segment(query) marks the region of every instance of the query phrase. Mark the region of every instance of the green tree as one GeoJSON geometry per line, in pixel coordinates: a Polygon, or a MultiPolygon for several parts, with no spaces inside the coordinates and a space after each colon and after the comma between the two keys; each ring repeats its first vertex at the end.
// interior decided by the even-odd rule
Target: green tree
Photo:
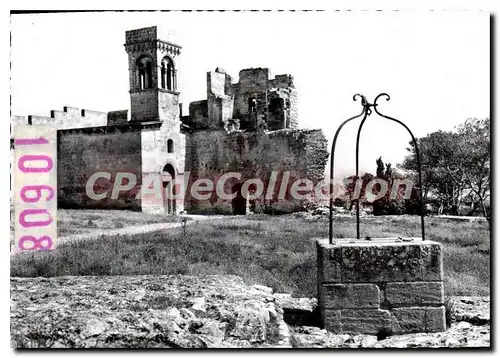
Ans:
{"type": "MultiPolygon", "coordinates": [[[[348,210],[352,210],[353,206],[354,206],[358,199],[357,197],[353,197],[355,193],[356,185],[356,176],[353,175],[348,177],[344,178],[345,197],[347,202],[347,206],[348,210]]],[[[374,178],[373,174],[367,172],[362,175],[360,179],[362,180],[360,189],[359,198],[361,199],[360,204],[362,203],[365,197],[365,192],[367,184],[374,178]]]]}
{"type": "MultiPolygon", "coordinates": [[[[376,161],[377,168],[376,171],[376,177],[383,180],[387,182],[387,192],[383,197],[376,200],[372,203],[374,215],[400,215],[405,213],[405,203],[404,199],[400,198],[395,199],[391,199],[392,188],[393,184],[392,172],[391,163],[384,164],[381,156],[376,161]]],[[[378,193],[380,189],[377,184],[377,188],[373,189],[374,194],[378,193]]]]}
{"type": "MultiPolygon", "coordinates": [[[[490,188],[491,172],[490,165],[491,159],[490,122],[490,118],[482,119],[473,118],[466,121],[458,127],[458,133],[461,139],[456,153],[459,158],[456,162],[460,164],[453,174],[456,177],[462,177],[465,189],[468,191],[467,196],[470,197],[472,203],[471,212],[475,210],[476,206],[480,208],[484,216],[489,218],[485,203],[490,195],[490,188]]],[[[450,174],[452,170],[450,167],[450,174]]]]}

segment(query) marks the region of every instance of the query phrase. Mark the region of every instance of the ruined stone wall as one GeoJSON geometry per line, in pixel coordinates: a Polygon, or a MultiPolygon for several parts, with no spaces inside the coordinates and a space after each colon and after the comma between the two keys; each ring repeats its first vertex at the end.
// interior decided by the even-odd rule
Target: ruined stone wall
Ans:
{"type": "Polygon", "coordinates": [[[227,74],[224,70],[218,67],[213,71],[207,72],[207,98],[210,98],[212,96],[219,97],[223,97],[227,95],[232,95],[232,80],[231,76],[227,74]]]}
{"type": "MultiPolygon", "coordinates": [[[[261,198],[249,202],[251,209],[257,212],[281,211],[288,212],[299,210],[308,204],[308,200],[295,200],[290,197],[290,188],[295,179],[304,178],[319,181],[322,177],[319,173],[324,171],[327,157],[326,146],[326,140],[321,131],[284,130],[269,132],[251,132],[235,131],[227,133],[225,130],[195,131],[187,136],[186,151],[186,172],[190,172],[190,184],[199,178],[210,178],[215,182],[224,174],[230,172],[237,172],[242,174],[241,182],[254,178],[260,178],[266,187],[261,198]],[[289,172],[289,178],[287,194],[283,200],[278,199],[279,188],[283,179],[284,172],[289,172]],[[268,187],[272,170],[277,172],[276,184],[273,193],[267,200],[265,197],[268,187]],[[315,151],[317,158],[313,159],[313,151],[315,151]]],[[[221,212],[230,213],[234,212],[234,203],[230,200],[219,199],[214,186],[211,197],[207,200],[199,201],[188,195],[185,204],[190,212],[221,212]]],[[[238,181],[234,179],[230,179],[225,182],[224,191],[230,195],[238,181]]]]}
{"type": "MultiPolygon", "coordinates": [[[[268,100],[272,106],[271,99],[274,97],[280,98],[283,102],[284,105],[283,110],[286,114],[285,128],[289,128],[294,129],[298,128],[298,111],[297,113],[298,98],[297,91],[294,84],[293,77],[290,75],[276,75],[274,79],[269,80],[268,84],[270,95],[268,100]]],[[[271,130],[272,126],[271,124],[273,120],[277,120],[276,116],[271,110],[268,114],[269,129],[271,130]]],[[[278,112],[278,116],[282,116],[282,114],[278,112]]]]}
{"type": "Polygon", "coordinates": [[[189,103],[189,116],[181,117],[184,124],[195,130],[212,129],[219,129],[227,127],[229,121],[233,118],[234,100],[232,93],[231,77],[225,73],[223,69],[218,68],[214,71],[207,72],[207,100],[203,100],[189,103]]]}
{"type": "Polygon", "coordinates": [[[267,94],[269,75],[269,69],[263,68],[245,69],[239,72],[239,83],[233,84],[234,100],[234,106],[233,117],[240,119],[240,129],[256,129],[256,121],[257,111],[252,112],[250,100],[254,98],[257,104],[267,103],[267,94]]]}
{"type": "Polygon", "coordinates": [[[207,99],[209,123],[209,128],[222,128],[227,127],[228,121],[233,118],[234,104],[234,97],[232,93],[231,78],[223,69],[216,68],[216,70],[207,73],[207,99]]]}
{"type": "Polygon", "coordinates": [[[326,163],[329,156],[328,145],[328,141],[322,130],[318,129],[312,130],[300,130],[307,137],[305,150],[308,178],[316,182],[321,180],[324,178],[326,163]]]}
{"type": "Polygon", "coordinates": [[[192,102],[189,107],[189,116],[182,117],[183,123],[196,130],[228,128],[229,123],[237,119],[238,129],[247,130],[277,130],[290,128],[294,129],[298,128],[297,107],[297,95],[292,76],[288,75],[278,75],[270,80],[270,71],[266,68],[252,68],[239,71],[239,83],[232,83],[231,76],[225,73],[223,69],[218,68],[214,71],[207,72],[207,100],[192,102]]]}
{"type": "Polygon", "coordinates": [[[221,128],[232,118],[233,108],[233,99],[229,95],[224,97],[212,97],[208,99],[209,124],[209,128],[221,128]]]}
{"type": "Polygon", "coordinates": [[[233,116],[233,100],[232,96],[228,96],[218,97],[212,96],[207,100],[203,100],[189,103],[189,116],[183,116],[182,121],[184,124],[195,130],[218,129],[224,128],[233,116]]]}
{"type": "Polygon", "coordinates": [[[182,116],[182,122],[191,128],[196,130],[207,129],[209,128],[208,111],[208,107],[207,100],[202,100],[198,101],[189,103],[189,116],[182,116]]]}
{"type": "Polygon", "coordinates": [[[65,130],[58,131],[58,208],[65,208],[131,209],[140,211],[140,201],[135,199],[136,191],[132,190],[128,192],[121,193],[115,201],[110,198],[115,177],[117,172],[131,172],[137,175],[137,185],[141,185],[141,153],[142,149],[141,134],[141,127],[137,126],[122,125],[118,126],[65,130]],[[107,191],[107,197],[101,200],[93,200],[88,197],[85,191],[85,186],[90,176],[97,172],[111,172],[111,180],[103,179],[97,181],[94,187],[95,193],[101,193],[107,191]]]}
{"type": "Polygon", "coordinates": [[[271,79],[269,69],[262,68],[240,70],[239,77],[239,82],[232,86],[234,94],[234,118],[240,118],[240,128],[245,129],[253,129],[259,126],[259,121],[264,121],[268,130],[276,130],[288,128],[294,129],[298,127],[297,108],[297,94],[292,75],[278,75],[271,79]],[[256,108],[252,111],[250,104],[252,99],[256,100],[256,108]]]}

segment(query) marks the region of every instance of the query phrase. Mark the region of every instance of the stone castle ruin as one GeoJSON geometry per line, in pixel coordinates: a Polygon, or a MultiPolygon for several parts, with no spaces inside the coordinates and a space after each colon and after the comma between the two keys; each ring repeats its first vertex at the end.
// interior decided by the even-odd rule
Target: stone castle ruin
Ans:
{"type": "Polygon", "coordinates": [[[277,199],[278,184],[274,195],[248,200],[240,194],[241,185],[245,180],[259,178],[267,184],[273,171],[279,173],[276,179],[280,184],[284,172],[289,172],[289,183],[296,179],[309,179],[316,183],[323,179],[327,157],[327,141],[321,130],[298,130],[297,105],[297,94],[292,75],[278,75],[271,79],[269,69],[255,68],[241,70],[236,84],[224,70],[219,68],[207,73],[207,99],[189,103],[189,115],[183,115],[179,97],[177,60],[181,53],[181,46],[158,39],[156,26],[126,32],[125,49],[128,55],[131,110],[102,112],[66,107],[61,111],[52,110],[49,117],[37,116],[13,116],[12,127],[21,124],[35,125],[52,124],[58,129],[58,207],[63,208],[88,208],[141,210],[145,212],[174,214],[183,211],[194,213],[224,213],[245,214],[249,207],[256,212],[287,212],[299,210],[307,203],[287,196],[283,199],[277,199]],[[213,188],[204,200],[192,198],[188,189],[184,197],[177,199],[178,187],[167,185],[173,181],[185,183],[187,188],[198,179],[203,178],[216,181],[228,172],[241,173],[241,179],[229,178],[224,185],[225,193],[237,193],[235,198],[228,200],[221,199],[213,188]],[[139,189],[151,174],[161,177],[163,186],[172,193],[159,202],[139,189]],[[135,187],[113,199],[110,195],[118,172],[134,173],[137,178],[135,187]],[[110,177],[96,180],[93,190],[101,196],[98,201],[87,196],[86,185],[92,174],[109,171],[110,177]]]}

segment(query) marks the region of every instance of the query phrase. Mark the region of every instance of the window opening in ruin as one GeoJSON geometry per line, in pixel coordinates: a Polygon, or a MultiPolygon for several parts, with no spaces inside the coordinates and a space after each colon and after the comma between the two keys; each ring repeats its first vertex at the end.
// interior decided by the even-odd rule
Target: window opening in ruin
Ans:
{"type": "Polygon", "coordinates": [[[248,99],[248,102],[249,112],[252,113],[256,111],[256,108],[257,102],[255,98],[252,97],[248,99]]]}
{"type": "Polygon", "coordinates": [[[270,128],[273,130],[287,128],[287,123],[286,112],[284,106],[284,102],[283,98],[277,97],[279,98],[272,98],[269,102],[268,111],[270,112],[272,121],[270,123],[270,128]]]}
{"type": "Polygon", "coordinates": [[[272,112],[277,112],[283,109],[283,99],[281,98],[273,98],[270,100],[269,107],[269,111],[272,112]]]}
{"type": "Polygon", "coordinates": [[[168,153],[173,153],[174,151],[174,146],[172,138],[171,140],[170,138],[167,142],[167,149],[168,153]]]}

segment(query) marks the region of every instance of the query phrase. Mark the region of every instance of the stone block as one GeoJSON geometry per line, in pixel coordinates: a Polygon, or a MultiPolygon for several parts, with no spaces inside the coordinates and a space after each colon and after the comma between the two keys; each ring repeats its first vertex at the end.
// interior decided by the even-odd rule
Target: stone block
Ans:
{"type": "Polygon", "coordinates": [[[396,308],[392,310],[392,312],[398,321],[400,327],[400,331],[396,333],[406,334],[404,333],[425,332],[426,330],[426,308],[422,307],[407,307],[403,308],[396,308]]]}
{"type": "Polygon", "coordinates": [[[420,257],[422,265],[420,275],[422,277],[422,281],[443,281],[443,272],[442,249],[442,244],[435,242],[426,240],[420,243],[421,253],[420,257]]]}
{"type": "Polygon", "coordinates": [[[323,284],[320,288],[320,303],[322,307],[333,309],[358,308],[379,308],[380,303],[379,290],[378,286],[375,284],[323,284]]]}
{"type": "Polygon", "coordinates": [[[386,304],[393,306],[421,306],[437,304],[443,304],[444,300],[444,291],[442,282],[403,282],[393,283],[391,282],[386,284],[385,294],[386,304]]]}
{"type": "Polygon", "coordinates": [[[426,266],[439,265],[425,254],[435,254],[436,250],[429,250],[429,245],[421,245],[421,243],[404,243],[402,242],[389,245],[385,244],[368,244],[345,246],[342,247],[342,282],[380,282],[403,281],[431,281],[439,279],[436,275],[437,268],[426,266]]]}
{"type": "Polygon", "coordinates": [[[317,243],[318,265],[318,280],[319,284],[328,283],[336,283],[340,282],[341,278],[341,248],[332,246],[323,240],[318,240],[317,243]]]}
{"type": "Polygon", "coordinates": [[[440,307],[426,307],[426,332],[441,332],[446,330],[445,308],[442,306],[440,307]]]}
{"type": "Polygon", "coordinates": [[[445,310],[443,306],[439,307],[412,307],[396,308],[391,311],[398,320],[401,330],[395,333],[403,334],[421,332],[440,332],[445,331],[446,327],[445,316],[445,310]]]}
{"type": "Polygon", "coordinates": [[[376,309],[345,309],[341,311],[341,315],[342,333],[367,334],[375,334],[385,333],[390,334],[400,332],[401,329],[396,319],[388,310],[376,309]]]}
{"type": "Polygon", "coordinates": [[[324,327],[327,331],[337,333],[341,333],[342,331],[341,316],[341,311],[339,310],[334,310],[321,308],[320,310],[321,316],[321,321],[324,327]]]}
{"type": "Polygon", "coordinates": [[[411,241],[401,241],[396,238],[373,238],[372,241],[364,241],[349,239],[336,239],[334,244],[330,245],[327,240],[318,240],[318,255],[322,255],[323,267],[318,267],[322,272],[323,282],[338,282],[338,276],[340,271],[340,282],[345,283],[394,282],[437,281],[442,281],[442,261],[441,244],[433,241],[423,241],[419,238],[415,238],[411,241]],[[341,259],[339,264],[338,260],[340,255],[341,259]]]}

